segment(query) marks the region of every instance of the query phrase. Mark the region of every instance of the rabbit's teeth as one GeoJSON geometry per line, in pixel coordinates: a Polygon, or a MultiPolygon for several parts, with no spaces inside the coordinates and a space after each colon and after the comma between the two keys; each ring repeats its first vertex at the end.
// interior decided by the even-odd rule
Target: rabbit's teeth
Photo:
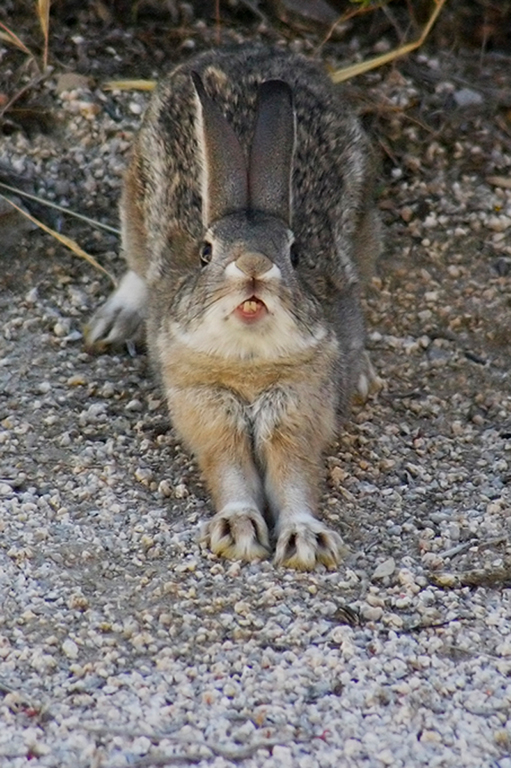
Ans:
{"type": "Polygon", "coordinates": [[[266,305],[262,301],[255,297],[248,299],[243,302],[236,308],[235,313],[238,317],[246,322],[256,321],[264,315],[266,314],[267,310],[266,305]]]}

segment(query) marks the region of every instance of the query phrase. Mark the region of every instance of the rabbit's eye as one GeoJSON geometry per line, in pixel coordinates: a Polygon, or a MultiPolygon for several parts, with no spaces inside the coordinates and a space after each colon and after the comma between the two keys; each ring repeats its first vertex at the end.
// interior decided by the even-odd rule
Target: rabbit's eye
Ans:
{"type": "Polygon", "coordinates": [[[203,242],[200,249],[200,259],[203,266],[204,266],[210,263],[212,256],[212,247],[211,243],[207,242],[203,242]]]}
{"type": "Polygon", "coordinates": [[[297,248],[294,242],[291,246],[290,253],[290,257],[291,265],[295,268],[296,268],[299,262],[299,256],[297,248]]]}

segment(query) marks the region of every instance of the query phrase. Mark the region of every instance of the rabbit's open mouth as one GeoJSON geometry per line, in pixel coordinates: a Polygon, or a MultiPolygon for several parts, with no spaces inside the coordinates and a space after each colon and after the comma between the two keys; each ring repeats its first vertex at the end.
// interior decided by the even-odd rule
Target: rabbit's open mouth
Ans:
{"type": "Polygon", "coordinates": [[[259,320],[268,313],[267,308],[263,301],[254,296],[252,296],[236,307],[234,311],[234,315],[246,323],[252,323],[259,320]]]}

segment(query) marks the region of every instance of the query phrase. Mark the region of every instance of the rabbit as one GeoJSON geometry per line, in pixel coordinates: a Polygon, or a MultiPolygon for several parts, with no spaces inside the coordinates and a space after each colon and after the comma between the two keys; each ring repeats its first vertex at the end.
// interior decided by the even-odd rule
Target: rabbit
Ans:
{"type": "Polygon", "coordinates": [[[137,339],[145,325],[148,352],[159,375],[174,428],[197,459],[217,511],[202,528],[202,539],[218,556],[249,561],[269,557],[274,543],[276,564],[310,571],[320,564],[334,569],[345,551],[341,537],[316,517],[324,449],[332,442],[354,394],[366,395],[374,374],[365,349],[365,329],[360,300],[361,277],[380,250],[380,226],[373,199],[375,166],[369,141],[340,93],[318,65],[297,54],[256,43],[206,52],[177,67],[161,80],[148,106],[127,170],[121,199],[122,247],[129,268],[115,292],[91,319],[86,336],[89,346],[107,346],[137,339]]]}

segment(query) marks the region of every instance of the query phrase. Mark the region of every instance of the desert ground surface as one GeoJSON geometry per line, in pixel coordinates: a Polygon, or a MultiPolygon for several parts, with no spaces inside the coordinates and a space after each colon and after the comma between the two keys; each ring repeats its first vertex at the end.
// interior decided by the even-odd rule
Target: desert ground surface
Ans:
{"type": "MultiPolygon", "coordinates": [[[[83,325],[112,288],[107,276],[1,204],[0,225],[0,764],[10,767],[97,768],[174,765],[254,768],[368,766],[511,766],[511,238],[511,58],[496,30],[485,48],[468,34],[454,45],[447,25],[418,51],[340,86],[361,116],[382,158],[378,200],[385,229],[385,247],[365,292],[368,346],[383,387],[352,413],[326,457],[321,517],[341,534],[349,552],[338,570],[296,573],[265,562],[249,564],[220,560],[198,545],[199,526],[213,511],[196,467],[169,426],[164,402],[144,353],[88,354],[83,343],[83,325]]],[[[118,16],[68,3],[51,24],[49,77],[41,79],[26,54],[0,41],[0,90],[8,99],[28,83],[27,91],[3,115],[0,155],[2,179],[117,229],[117,205],[127,153],[149,97],[145,91],[106,90],[111,78],[151,78],[194,52],[222,42],[257,37],[321,57],[330,69],[377,54],[395,45],[395,28],[357,27],[357,19],[318,49],[325,30],[282,24],[267,9],[261,18],[242,3],[228,6],[221,28],[205,13],[183,3],[157,17],[147,8],[135,24],[121,23],[118,16]]],[[[29,201],[22,202],[34,215],[74,240],[112,274],[122,274],[118,236],[29,201]]],[[[37,26],[26,11],[24,27],[12,3],[0,20],[37,42],[37,26]]]]}

